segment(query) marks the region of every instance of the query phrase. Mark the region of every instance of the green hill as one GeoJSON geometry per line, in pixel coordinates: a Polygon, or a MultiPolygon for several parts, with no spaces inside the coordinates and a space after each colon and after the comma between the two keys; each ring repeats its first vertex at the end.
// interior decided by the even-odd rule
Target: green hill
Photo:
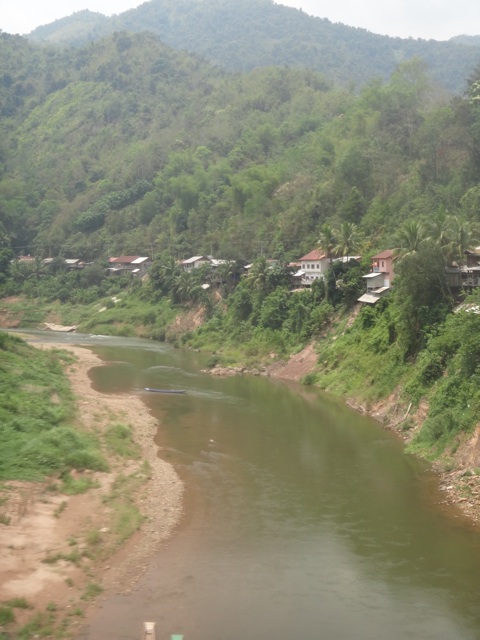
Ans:
{"type": "Polygon", "coordinates": [[[349,221],[359,225],[373,245],[388,244],[402,220],[433,215],[441,209],[477,218],[476,193],[479,165],[476,84],[472,81],[470,97],[450,99],[430,82],[424,66],[418,60],[398,66],[389,83],[373,82],[358,94],[331,86],[321,74],[308,70],[266,67],[243,73],[228,73],[197,57],[168,48],[153,35],[120,33],[78,49],[45,47],[5,33],[0,37],[0,103],[1,121],[0,228],[2,243],[17,253],[74,257],[88,261],[114,254],[141,255],[166,249],[177,258],[206,252],[251,260],[260,250],[293,258],[315,246],[322,223],[349,221]]]}
{"type": "Polygon", "coordinates": [[[137,32],[148,30],[159,36],[167,45],[201,55],[213,63],[231,71],[250,70],[260,67],[283,66],[316,70],[343,86],[360,87],[373,78],[388,79],[397,64],[418,57],[424,61],[433,80],[453,93],[465,90],[465,80],[480,60],[480,50],[457,41],[439,42],[431,40],[391,38],[308,15],[302,11],[277,4],[270,0],[175,0],[151,0],[133,9],[107,19],[88,11],[83,11],[35,30],[29,36],[33,41],[81,45],[118,31],[137,32]]]}

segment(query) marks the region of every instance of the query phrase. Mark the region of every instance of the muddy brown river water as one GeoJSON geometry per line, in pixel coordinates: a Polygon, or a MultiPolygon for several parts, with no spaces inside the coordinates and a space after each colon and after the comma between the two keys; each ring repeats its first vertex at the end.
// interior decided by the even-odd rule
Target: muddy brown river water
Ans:
{"type": "Polygon", "coordinates": [[[91,371],[93,384],[100,392],[138,392],[161,423],[155,441],[161,455],[172,463],[186,484],[185,518],[170,541],[152,559],[150,568],[129,595],[108,598],[82,631],[81,640],[137,640],[144,619],[157,622],[157,640],[169,639],[172,633],[184,634],[185,640],[450,640],[478,640],[480,636],[480,533],[468,524],[454,508],[446,508],[435,477],[423,463],[404,453],[402,443],[378,424],[351,411],[340,402],[312,389],[263,378],[214,378],[200,372],[205,357],[149,342],[96,338],[94,350],[109,364],[91,371]],[[185,389],[185,395],[149,394],[144,387],[185,389]]]}

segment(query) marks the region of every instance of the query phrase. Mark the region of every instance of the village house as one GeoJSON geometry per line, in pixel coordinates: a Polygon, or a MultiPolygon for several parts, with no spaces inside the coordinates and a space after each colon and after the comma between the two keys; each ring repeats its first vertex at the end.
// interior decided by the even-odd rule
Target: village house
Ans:
{"type": "Polygon", "coordinates": [[[134,276],[141,277],[145,274],[152,263],[152,261],[149,257],[135,256],[120,256],[118,257],[112,257],[108,259],[109,266],[107,271],[109,275],[123,275],[128,273],[134,276]]]}
{"type": "Polygon", "coordinates": [[[366,293],[359,298],[358,301],[369,304],[374,304],[390,290],[394,277],[394,264],[395,256],[393,250],[388,249],[371,257],[371,272],[363,276],[366,283],[366,293]]]}
{"type": "Polygon", "coordinates": [[[310,287],[313,282],[321,277],[324,281],[332,264],[340,262],[347,264],[352,260],[359,260],[362,256],[353,255],[337,257],[327,256],[322,250],[316,249],[311,251],[300,259],[298,263],[291,263],[300,266],[293,275],[293,281],[298,285],[310,287]]]}
{"type": "Polygon", "coordinates": [[[300,270],[296,272],[295,276],[301,279],[302,286],[310,286],[316,280],[320,278],[325,279],[327,273],[330,266],[330,260],[325,253],[317,249],[314,249],[299,259],[300,265],[300,270]]]}
{"type": "MultiPolygon", "coordinates": [[[[86,265],[86,263],[77,258],[75,259],[68,259],[48,257],[40,260],[41,264],[47,267],[53,263],[57,260],[63,260],[66,267],[70,270],[83,269],[86,265]]],[[[28,256],[18,256],[17,261],[24,264],[29,264],[34,265],[36,260],[35,256],[26,255],[28,256]]]]}
{"type": "MultiPolygon", "coordinates": [[[[465,250],[465,264],[460,269],[456,268],[460,273],[461,286],[467,288],[480,287],[480,246],[473,251],[471,250],[465,250]]],[[[455,286],[451,283],[450,281],[450,286],[455,286]]]]}
{"type": "Polygon", "coordinates": [[[181,267],[186,271],[190,271],[203,265],[211,262],[211,259],[207,256],[194,256],[190,258],[184,260],[180,262],[181,267]]]}
{"type": "Polygon", "coordinates": [[[85,263],[79,259],[65,259],[64,261],[68,269],[72,269],[73,270],[78,269],[82,269],[85,267],[85,263]]]}

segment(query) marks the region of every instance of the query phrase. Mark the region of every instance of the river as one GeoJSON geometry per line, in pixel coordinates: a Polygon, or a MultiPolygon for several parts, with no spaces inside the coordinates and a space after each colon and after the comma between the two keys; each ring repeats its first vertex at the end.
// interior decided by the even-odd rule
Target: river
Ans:
{"type": "MultiPolygon", "coordinates": [[[[160,455],[171,462],[186,484],[186,513],[173,538],[153,557],[151,566],[130,594],[107,598],[82,632],[82,640],[138,640],[144,619],[157,622],[157,640],[169,639],[172,633],[184,634],[185,640],[332,640],[478,640],[480,636],[480,533],[453,508],[445,507],[437,479],[422,462],[404,453],[401,441],[377,424],[315,389],[259,377],[217,378],[201,373],[204,356],[141,340],[94,339],[92,348],[107,364],[91,371],[92,385],[101,392],[139,393],[160,422],[156,440],[160,455]],[[148,394],[144,387],[185,389],[185,395],[148,394]]],[[[63,340],[81,342],[79,337],[69,336],[63,340]]]]}

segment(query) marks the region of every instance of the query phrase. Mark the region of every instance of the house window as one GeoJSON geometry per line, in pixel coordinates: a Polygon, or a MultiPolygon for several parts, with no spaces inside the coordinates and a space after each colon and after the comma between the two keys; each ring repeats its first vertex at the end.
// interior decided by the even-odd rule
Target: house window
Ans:
{"type": "Polygon", "coordinates": [[[384,261],[382,261],[381,264],[381,268],[384,268],[384,261]]]}

